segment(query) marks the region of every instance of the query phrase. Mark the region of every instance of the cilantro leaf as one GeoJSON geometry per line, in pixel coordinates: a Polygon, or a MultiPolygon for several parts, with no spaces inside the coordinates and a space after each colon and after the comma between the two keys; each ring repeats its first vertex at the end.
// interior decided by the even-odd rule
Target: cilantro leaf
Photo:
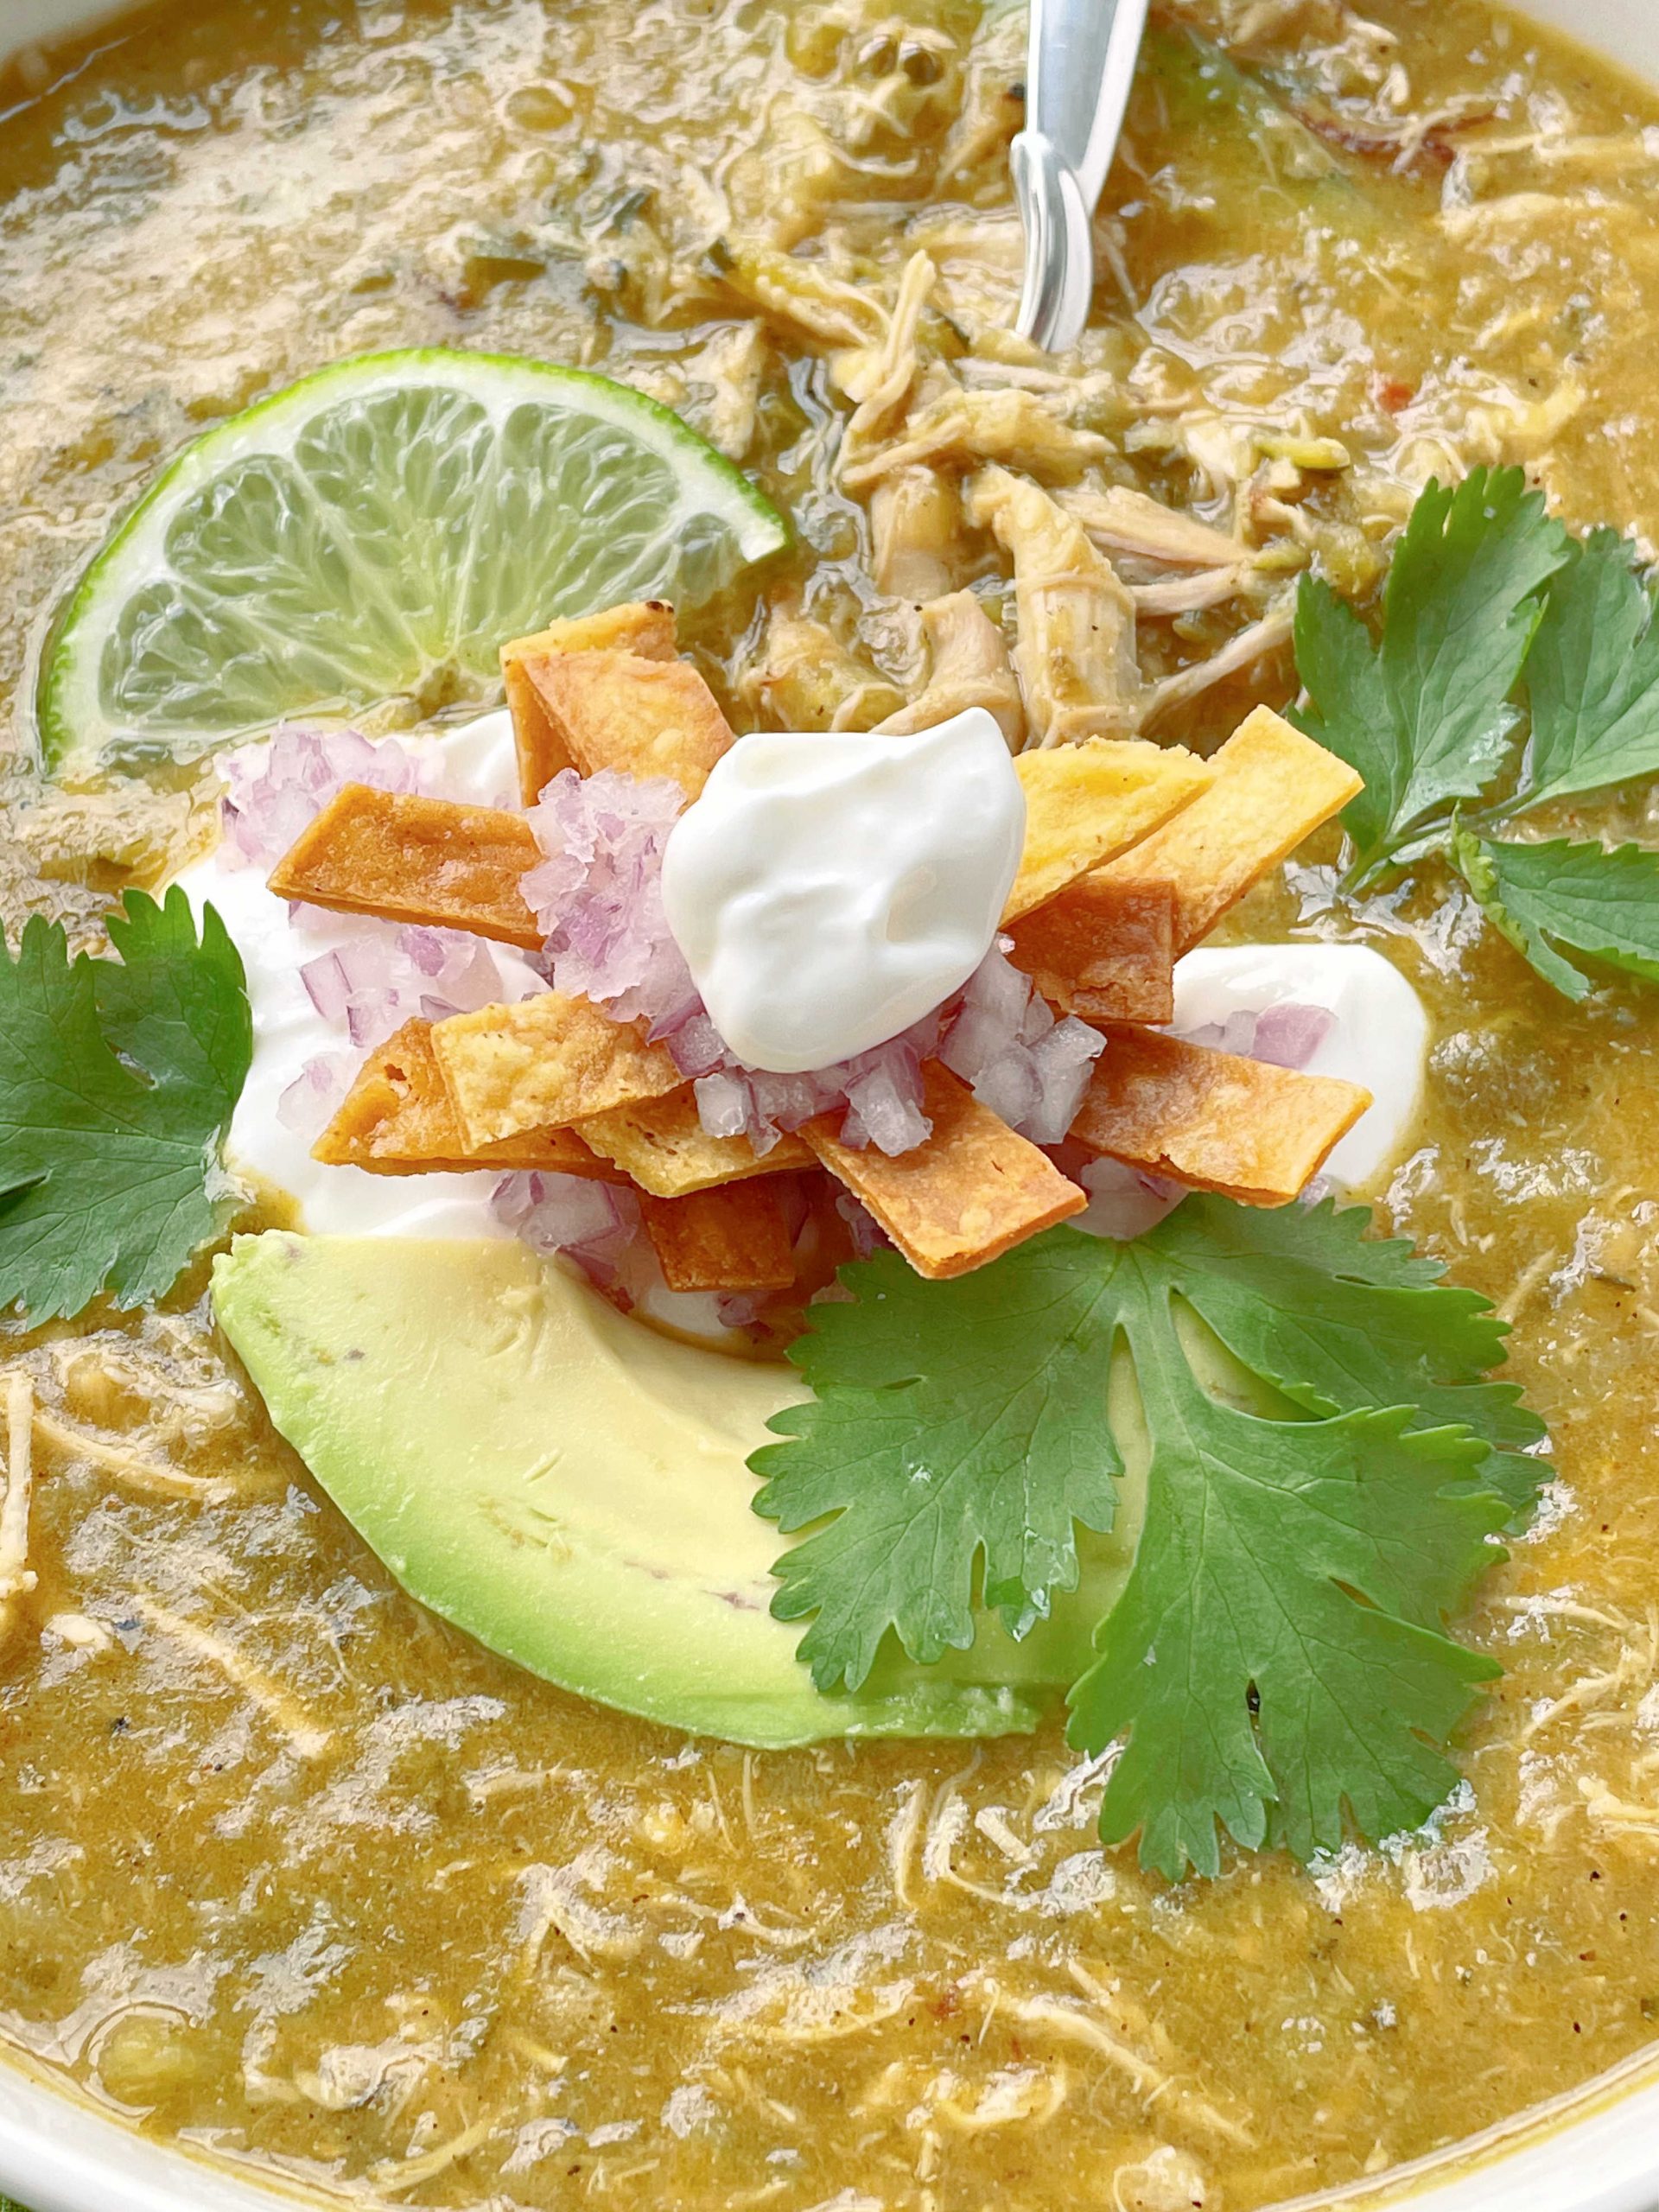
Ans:
{"type": "Polygon", "coordinates": [[[1484,1379],[1504,1361],[1506,1327],[1480,1294],[1446,1283],[1443,1267],[1402,1242],[1367,1236],[1370,1217],[1362,1207],[1258,1210],[1207,1200],[1182,1206],[1160,1229],[1161,1261],[1170,1284],[1243,1366],[1306,1411],[1324,1415],[1409,1402],[1422,1426],[1465,1426],[1484,1444],[1477,1479],[1521,1513],[1531,1509],[1540,1477],[1533,1454],[1546,1439],[1544,1424],[1522,1402],[1519,1385],[1484,1379]]]}
{"type": "Polygon", "coordinates": [[[1342,819],[1360,855],[1370,857],[1385,849],[1400,810],[1409,774],[1409,751],[1393,715],[1380,662],[1365,623],[1325,580],[1305,575],[1300,584],[1295,613],[1294,645],[1299,675],[1312,703],[1290,716],[1309,736],[1344,760],[1363,778],[1364,788],[1345,807],[1342,819]]]}
{"type": "Polygon", "coordinates": [[[20,1305],[32,1321],[77,1313],[104,1291],[126,1306],[161,1295],[223,1223],[225,1203],[212,1189],[219,1144],[251,1061],[251,1022],[240,959],[216,912],[206,910],[200,940],[187,899],[175,888],[162,906],[141,893],[128,893],[126,915],[111,918],[109,934],[122,960],[69,958],[64,930],[36,916],[25,925],[16,960],[0,940],[0,1155],[5,1162],[0,1205],[0,1306],[20,1305]]]}
{"type": "Polygon", "coordinates": [[[1128,1735],[1101,1806],[1101,1835],[1112,1843],[1141,1831],[1141,1859],[1173,1878],[1219,1871],[1218,1821],[1247,1848],[1273,1838],[1302,1858],[1341,1842],[1344,1800],[1362,1833],[1371,1838],[1419,1825],[1452,1784],[1455,1771],[1436,1749],[1467,1711],[1475,1687],[1500,1670],[1447,1639],[1435,1615],[1462,1599],[1493,1555],[1484,1539],[1503,1521],[1504,1507],[1463,1481],[1479,1447],[1455,1429],[1405,1433],[1410,1413],[1370,1411],[1316,1422],[1272,1423],[1216,1402],[1194,1386],[1167,1309],[1152,1306],[1141,1328],[1136,1363],[1154,1440],[1146,1524],[1129,1584],[1099,1631],[1096,1662],[1072,1693],[1071,1742],[1092,1753],[1128,1735]]]}
{"type": "Polygon", "coordinates": [[[1041,1237],[1023,1249],[1018,1268],[1004,1262],[916,1294],[922,1280],[891,1252],[843,1274],[860,1291],[857,1303],[815,1307],[812,1329],[790,1351],[817,1397],[778,1416],[770,1426],[799,1441],[763,1447],[750,1464],[769,1479],[755,1509],[789,1532],[836,1516],[787,1554],[773,1612],[788,1621],[817,1615],[800,1649],[820,1691],[863,1681],[889,1629],[923,1664],[973,1643],[975,1565],[982,1555],[983,1599],[1016,1635],[1079,1580],[1074,1522],[1103,1533],[1112,1526],[1120,1459],[1103,1418],[1105,1385],[1095,1311],[1101,1286],[1064,1250],[1041,1237]]]}
{"type": "Polygon", "coordinates": [[[1563,954],[1571,952],[1649,982],[1659,982],[1659,854],[1631,844],[1613,849],[1559,840],[1540,844],[1482,840],[1461,830],[1453,842],[1453,860],[1493,924],[1547,980],[1575,1002],[1589,995],[1593,981],[1563,954]]]}
{"type": "Polygon", "coordinates": [[[1653,598],[1637,576],[1630,543],[1611,530],[1600,529],[1578,547],[1550,587],[1543,616],[1525,671],[1533,728],[1522,787],[1514,804],[1516,810],[1659,772],[1659,630],[1653,598]]]}
{"type": "Polygon", "coordinates": [[[842,1272],[854,1302],[823,1306],[791,1355],[817,1395],[772,1422],[782,1438],[751,1461],[766,1480],[756,1510],[807,1536],[777,1563],[779,1618],[813,1620],[801,1649],[822,1688],[861,1681],[887,1634],[924,1663],[972,1640],[976,1586],[1016,1636],[1077,1583],[1076,1528],[1106,1529],[1114,1485],[1144,1485],[1144,1522],[1126,1586],[1097,1632],[1098,1656],[1073,1694],[1072,1741],[1093,1751],[1128,1734],[1102,1810],[1109,1841],[1141,1831],[1142,1860],[1173,1876],[1219,1866],[1218,1821],[1246,1846],[1272,1835],[1303,1855],[1340,1839],[1344,1806],[1372,1837],[1421,1821],[1454,1778],[1439,1748],[1493,1669],[1447,1638],[1441,1622],[1497,1555],[1488,1540],[1531,1503],[1548,1468],[1533,1455],[1544,1433],[1512,1386],[1488,1382],[1505,1332],[1487,1303],[1402,1244],[1366,1237],[1364,1210],[1259,1211],[1195,1195],[1145,1237],[1120,1245],[1060,1228],[956,1283],[924,1283],[890,1255],[842,1272]],[[1128,1353],[1143,1420],[1126,1414],[1114,1367],[1128,1353]]]}
{"type": "Polygon", "coordinates": [[[1307,733],[1367,777],[1369,788],[1344,816],[1357,845],[1355,877],[1363,880],[1399,853],[1436,810],[1482,791],[1506,765],[1519,712],[1510,700],[1543,613],[1540,592],[1568,557],[1571,540],[1517,469],[1477,470],[1453,491],[1431,480],[1417,501],[1394,556],[1383,598],[1382,639],[1366,662],[1356,618],[1325,586],[1305,578],[1298,598],[1298,668],[1312,703],[1295,718],[1307,733]]]}

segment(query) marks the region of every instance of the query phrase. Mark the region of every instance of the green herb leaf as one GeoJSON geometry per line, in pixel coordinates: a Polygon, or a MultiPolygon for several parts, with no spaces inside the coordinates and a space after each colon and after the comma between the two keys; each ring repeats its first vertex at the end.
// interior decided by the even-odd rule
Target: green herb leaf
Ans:
{"type": "Polygon", "coordinates": [[[1582,1001],[1593,988],[1592,980],[1562,953],[1573,953],[1645,980],[1659,982],[1659,854],[1630,844],[1614,849],[1559,840],[1542,844],[1480,840],[1460,830],[1452,849],[1454,861],[1493,924],[1548,981],[1573,1001],[1582,1001]]]}
{"type": "Polygon", "coordinates": [[[923,1664],[973,1643],[976,1565],[982,1560],[982,1598],[1018,1635],[1079,1579],[1074,1521],[1103,1533],[1112,1523],[1121,1461],[1103,1418],[1106,1382],[1096,1307],[1102,1285],[1067,1248],[1041,1237],[1004,1261],[949,1283],[925,1284],[895,1253],[842,1272],[858,1301],[813,1308],[813,1327],[790,1352],[817,1396],[771,1424],[799,1441],[762,1448],[750,1464],[769,1479],[756,1510],[791,1533],[831,1514],[836,1517],[787,1554],[774,1612],[785,1620],[817,1615],[800,1649],[821,1691],[862,1683],[889,1629],[923,1664]]]}
{"type": "Polygon", "coordinates": [[[1487,1382],[1505,1333],[1487,1303],[1401,1244],[1367,1238],[1363,1210],[1264,1212],[1196,1195],[1149,1235],[1123,1245],[1056,1230],[957,1283],[926,1284],[890,1255],[842,1271],[853,1303],[822,1306],[793,1355],[817,1395],[772,1424],[787,1440],[756,1453],[760,1512],[809,1535],[778,1563],[779,1618],[816,1617],[801,1649],[822,1688],[861,1681],[888,1633],[925,1662],[972,1640],[976,1589],[1019,1635],[1078,1579],[1075,1529],[1108,1526],[1114,1479],[1145,1480],[1145,1522],[1127,1586],[1098,1632],[1098,1657],[1074,1693],[1072,1741],[1091,1751],[1128,1734],[1102,1808],[1108,1840],[1141,1831],[1142,1860],[1173,1877],[1219,1866],[1218,1821],[1247,1847],[1272,1835],[1304,1856],[1341,1838],[1344,1806],[1372,1837],[1421,1821],[1455,1778],[1439,1749],[1492,1667],[1449,1640],[1441,1622],[1497,1555],[1490,1540],[1535,1498],[1542,1428],[1510,1386],[1487,1382]],[[1112,1367],[1128,1354],[1141,1416],[1126,1415],[1112,1367]]]}
{"type": "Polygon", "coordinates": [[[1578,547],[1549,588],[1544,615],[1524,671],[1533,724],[1525,776],[1513,810],[1659,773],[1659,623],[1654,620],[1654,600],[1636,573],[1630,544],[1611,530],[1601,529],[1578,547]]]}
{"type": "Polygon", "coordinates": [[[1382,642],[1365,665],[1357,619],[1325,586],[1305,578],[1298,603],[1298,668],[1313,705],[1297,717],[1301,728],[1366,776],[1369,787],[1344,816],[1357,848],[1355,875],[1361,880],[1395,855],[1437,810],[1484,791],[1506,764],[1518,712],[1510,700],[1542,614],[1541,588],[1568,557],[1571,542],[1517,469],[1476,471],[1453,491],[1431,481],[1419,499],[1395,554],[1384,594],[1382,642]]]}
{"type": "Polygon", "coordinates": [[[16,961],[0,942],[0,1306],[20,1305],[31,1321],[77,1313],[104,1291],[122,1306],[137,1305],[168,1290],[197,1249],[219,1230],[227,1208],[215,1185],[219,1147],[251,1060],[251,1023],[240,958],[216,913],[206,911],[200,942],[188,899],[175,888],[162,906],[141,893],[128,893],[126,915],[111,918],[109,934],[121,961],[69,957],[63,927],[35,917],[25,926],[16,961]]]}
{"type": "Polygon", "coordinates": [[[1367,1236],[1371,1217],[1363,1207],[1260,1210],[1207,1199],[1188,1201],[1156,1231],[1160,1262],[1173,1291],[1191,1306],[1243,1367],[1308,1413],[1323,1415],[1403,1404],[1416,1409],[1414,1427],[1465,1426],[1487,1449],[1476,1471],[1477,1480],[1523,1515],[1534,1503],[1540,1477],[1533,1455],[1546,1439],[1543,1423],[1523,1403],[1519,1385],[1484,1379],[1504,1361],[1507,1328],[1480,1294],[1447,1283],[1443,1267],[1403,1242],[1367,1236]]]}
{"type": "Polygon", "coordinates": [[[1437,1749],[1467,1711],[1475,1687],[1500,1670],[1445,1637],[1437,1613],[1460,1602],[1493,1555],[1485,1541],[1505,1516],[1497,1500],[1470,1492],[1465,1478],[1478,1447],[1456,1430],[1406,1434],[1410,1413],[1373,1411],[1310,1423],[1273,1423],[1215,1402],[1195,1387],[1167,1311],[1151,1307],[1141,1333],[1136,1367],[1154,1440],[1146,1526],[1129,1586],[1101,1628],[1096,1663],[1074,1690],[1071,1741],[1092,1753],[1128,1735],[1101,1808],[1102,1838],[1116,1843],[1140,1831],[1141,1861],[1173,1878],[1219,1871],[1218,1820],[1243,1847],[1280,1840],[1301,1857],[1341,1842],[1344,1802],[1369,1838],[1418,1826],[1451,1787],[1455,1772],[1437,1749]]]}
{"type": "Polygon", "coordinates": [[[1343,820],[1360,856],[1370,857],[1384,850],[1400,812],[1410,772],[1409,751],[1392,713],[1380,658],[1364,622],[1325,580],[1305,575],[1300,584],[1295,613],[1294,644],[1299,675],[1313,704],[1291,715],[1308,735],[1344,760],[1363,778],[1364,786],[1344,810],[1343,820]]]}

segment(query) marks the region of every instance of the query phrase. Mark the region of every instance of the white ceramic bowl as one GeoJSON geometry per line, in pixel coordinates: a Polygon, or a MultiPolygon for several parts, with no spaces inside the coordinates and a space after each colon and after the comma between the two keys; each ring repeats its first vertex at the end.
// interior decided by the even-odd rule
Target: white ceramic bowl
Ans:
{"type": "MultiPolygon", "coordinates": [[[[1445,2155],[1349,2190],[1300,2199],[1278,2212],[1313,2212],[1315,2206],[1341,2205],[1346,2212],[1381,2212],[1409,2205],[1412,2212],[1659,2212],[1659,2056],[1643,2056],[1551,2106],[1536,2109],[1445,2155]]],[[[257,2189],[223,2169],[143,2141],[95,2110],[14,2066],[0,2063],[0,2192],[13,2192],[35,2212],[295,2212],[296,2198],[277,2183],[257,2189]]],[[[1560,28],[1659,80],[1659,0],[1529,0],[1524,11],[1560,28]]],[[[0,59],[29,43],[99,22],[119,11],[109,0],[0,0],[0,59]]]]}

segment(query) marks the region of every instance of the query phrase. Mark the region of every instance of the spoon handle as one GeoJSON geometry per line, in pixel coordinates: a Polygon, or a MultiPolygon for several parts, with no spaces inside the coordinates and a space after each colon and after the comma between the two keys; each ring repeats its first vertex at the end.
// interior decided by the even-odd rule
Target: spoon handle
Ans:
{"type": "Polygon", "coordinates": [[[1014,179],[1027,237],[1026,277],[1016,323],[1017,331],[1052,352],[1075,345],[1086,323],[1093,291],[1092,217],[1116,149],[1147,17],[1147,0],[1031,0],[1026,124],[1011,149],[1014,179]]]}

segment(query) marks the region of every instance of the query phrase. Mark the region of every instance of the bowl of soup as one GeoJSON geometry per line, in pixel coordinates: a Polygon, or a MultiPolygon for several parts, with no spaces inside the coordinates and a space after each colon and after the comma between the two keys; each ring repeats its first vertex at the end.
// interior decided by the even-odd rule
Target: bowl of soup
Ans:
{"type": "Polygon", "coordinates": [[[0,2186],[35,2212],[245,2212],[283,2203],[777,2205],[780,2212],[1422,2204],[1637,2212],[1656,2202],[1659,1628],[1651,1598],[1659,1077],[1645,857],[1659,841],[1649,569],[1659,550],[1659,414],[1651,395],[1659,27],[1631,0],[1508,8],[1481,0],[1188,0],[1155,10],[1096,232],[1096,310],[1074,353],[1046,357],[1011,334],[1023,258],[1007,149],[1024,117],[1024,13],[987,0],[675,0],[620,14],[613,0],[174,0],[132,11],[30,0],[0,30],[3,637],[7,1098],[0,1217],[9,1515],[0,1508],[0,2186]],[[969,1467],[1027,1389],[1077,1434],[1115,1431],[1116,1522],[1084,1476],[997,1568],[995,1501],[1057,1450],[1036,1414],[995,1473],[936,1633],[909,1610],[930,1436],[969,1467]],[[683,922],[735,851],[775,943],[814,986],[812,1049],[741,1058],[711,1029],[724,972],[683,922]],[[642,1007],[626,1090],[502,1109],[502,1055],[570,994],[642,1007]],[[855,1578],[823,1549],[829,1416],[918,1423],[855,1578]],[[1093,1231],[1122,1261],[1085,1412],[1051,1363],[1001,1386],[1093,1231]],[[1233,1497],[1224,1440],[1180,1494],[1159,1471],[1213,1412],[1306,1476],[1230,1535],[1168,1503],[1233,1497]],[[978,929],[885,1030],[837,1045],[832,988],[978,929]],[[1192,1562],[1269,1555],[1230,1754],[1210,1669],[1247,1585],[1192,1562]],[[975,1213],[899,1171],[957,1117],[975,1135],[975,1213]],[[879,880],[890,904],[867,957],[791,899],[819,859],[836,915],[879,880]],[[1077,964],[1083,925],[1119,931],[1112,976],[1077,964]],[[879,1332],[916,1300],[902,1368],[879,1332]],[[1066,1662],[1068,1599],[1100,1614],[1066,1662]]]}

